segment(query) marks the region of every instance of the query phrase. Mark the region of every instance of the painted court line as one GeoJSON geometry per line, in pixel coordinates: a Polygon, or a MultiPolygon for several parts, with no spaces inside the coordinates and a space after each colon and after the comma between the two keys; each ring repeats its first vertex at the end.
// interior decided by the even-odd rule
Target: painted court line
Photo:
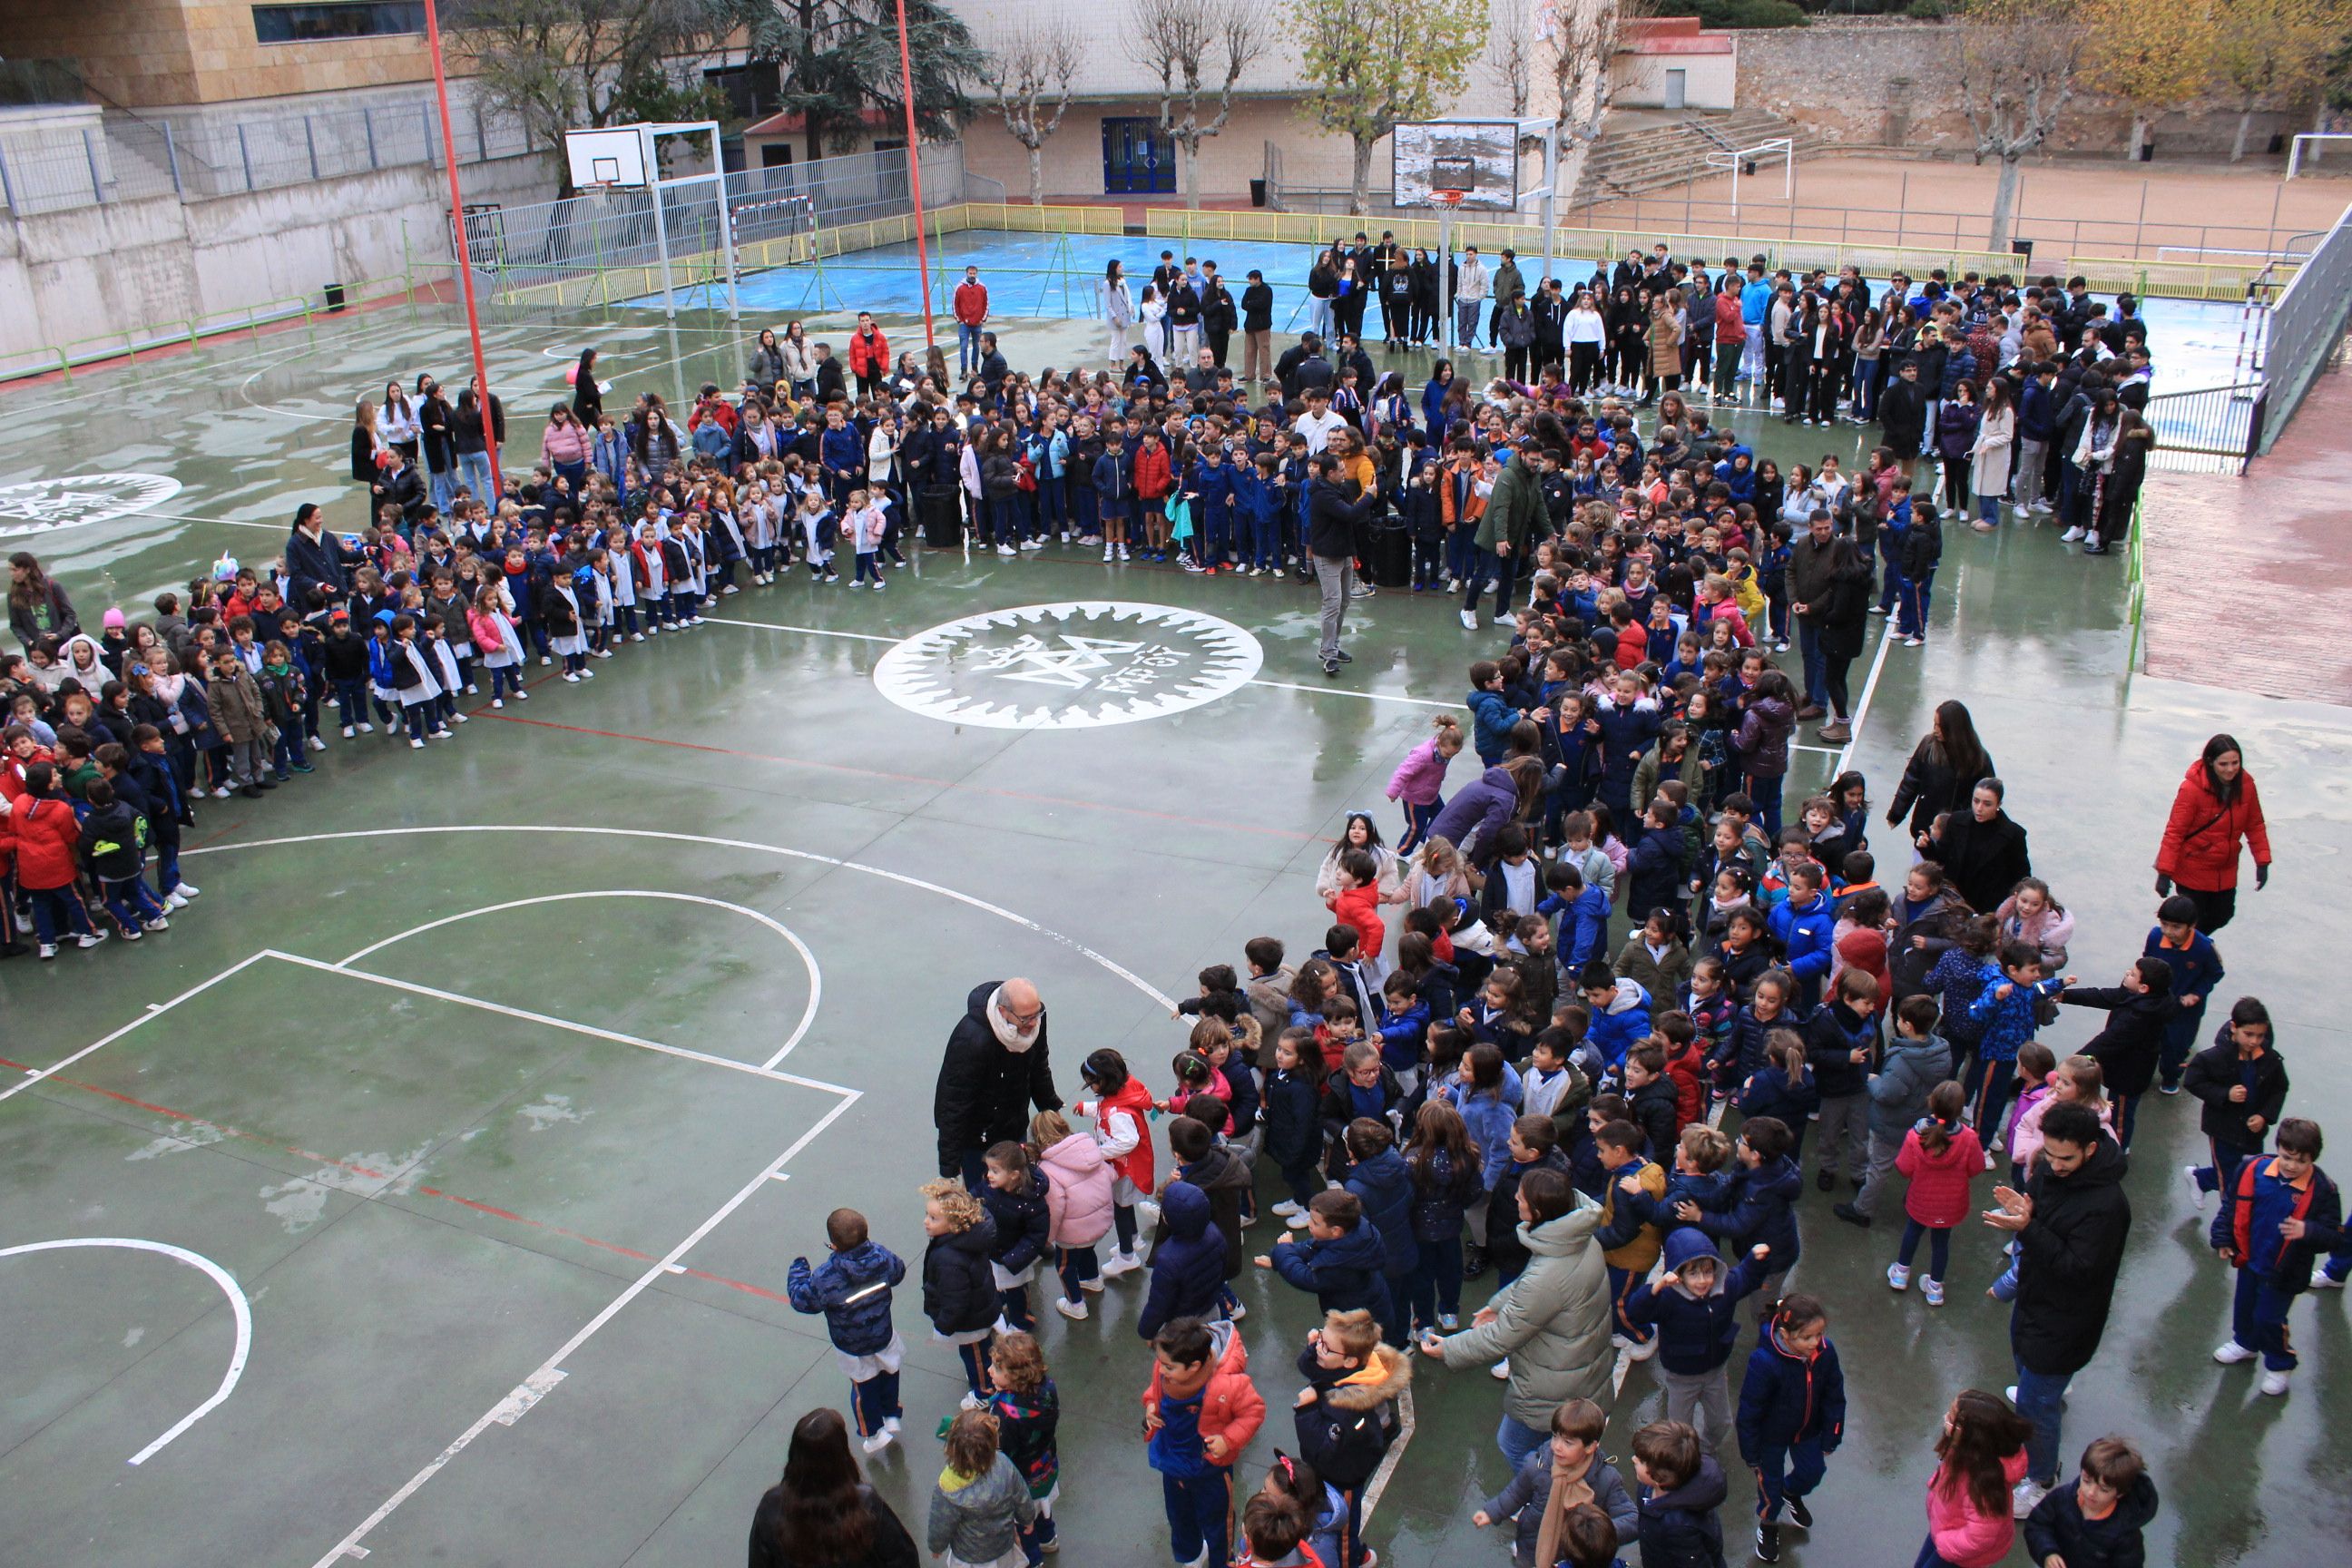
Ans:
{"type": "Polygon", "coordinates": [[[941,896],[1021,927],[1072,951],[1142,993],[1162,1009],[1173,1009],[1174,1000],[1141,976],[1091,947],[1027,917],[970,894],[900,872],[850,860],[754,841],[650,829],[549,824],[483,825],[426,826],[351,830],[196,847],[183,851],[184,856],[232,853],[267,847],[388,837],[411,840],[425,836],[481,833],[572,834],[698,844],[795,859],[856,871],[941,896]]]}
{"type": "Polygon", "coordinates": [[[236,1389],[249,1357],[252,1339],[252,1320],[249,1301],[232,1276],[211,1259],[179,1247],[143,1238],[120,1237],[81,1237],[56,1239],[0,1248],[0,1258],[54,1250],[82,1248],[117,1248],[151,1253],[168,1258],[205,1273],[225,1294],[234,1316],[234,1340],[231,1360],[221,1383],[212,1394],[126,1461],[132,1467],[141,1466],[226,1400],[236,1389]]]}
{"type": "Polygon", "coordinates": [[[362,1542],[493,1425],[512,1426],[568,1375],[561,1365],[654,1283],[666,1276],[681,1258],[752,1195],[775,1177],[797,1154],[857,1100],[858,1093],[852,1091],[744,1186],[585,1324],[516,1387],[463,1432],[315,1563],[312,1568],[331,1568],[346,1559],[366,1556],[362,1542]]]}
{"type": "Polygon", "coordinates": [[[771,1070],[800,1043],[814,1022],[822,1000],[822,973],[814,954],[796,933],[769,916],[741,905],[700,895],[650,889],[607,889],[553,894],[509,901],[449,915],[415,927],[369,945],[340,961],[334,967],[345,970],[373,953],[403,941],[468,919],[536,906],[585,900],[641,898],[703,905],[729,910],[767,927],[792,946],[801,959],[809,980],[809,995],[801,1018],[782,1047],[761,1066],[771,1070]]]}
{"type": "Polygon", "coordinates": [[[858,1092],[839,1085],[775,1070],[761,1066],[578,1023],[442,989],[268,948],[262,955],[320,972],[341,975],[396,990],[725,1069],[839,1095],[854,1096],[858,1092]]]}
{"type": "Polygon", "coordinates": [[[1895,639],[1890,636],[1882,636],[1868,675],[1853,713],[1849,728],[1852,737],[1838,752],[1834,771],[1842,773],[1848,769],[1854,747],[1860,742],[1866,716],[1891,648],[1895,639]]]}
{"type": "Polygon", "coordinates": [[[257,952],[162,1004],[152,1005],[139,1017],[43,1069],[31,1071],[21,1080],[0,1091],[0,1102],[33,1087],[89,1057],[205,991],[239,973],[269,954],[265,951],[257,952]]]}

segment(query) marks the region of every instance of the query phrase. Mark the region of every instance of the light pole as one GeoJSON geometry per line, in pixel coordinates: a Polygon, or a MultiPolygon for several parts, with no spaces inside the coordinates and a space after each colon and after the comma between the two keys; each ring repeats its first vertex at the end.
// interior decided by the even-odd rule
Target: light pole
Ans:
{"type": "Polygon", "coordinates": [[[451,214],[457,262],[471,344],[479,413],[491,474],[491,496],[481,498],[494,511],[503,487],[496,425],[491,410],[491,395],[479,325],[469,258],[456,146],[447,92],[442,45],[435,0],[424,0],[428,44],[432,62],[446,165],[450,188],[451,214]]]}

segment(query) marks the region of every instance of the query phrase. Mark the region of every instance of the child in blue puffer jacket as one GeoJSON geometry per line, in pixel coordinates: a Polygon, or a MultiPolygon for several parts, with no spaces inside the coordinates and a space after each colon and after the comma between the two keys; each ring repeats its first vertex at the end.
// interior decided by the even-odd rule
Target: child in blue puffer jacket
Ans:
{"type": "Polygon", "coordinates": [[[2031,942],[2003,943],[1995,961],[1985,963],[1979,973],[1982,990],[1969,1008],[1969,1019],[1982,1028],[1976,1058],[1969,1068],[1965,1083],[1978,1135],[1988,1150],[1999,1148],[1999,1130],[2012,1083],[2017,1047],[2034,1037],[2038,1026],[2037,1004],[2042,996],[2056,996],[2071,977],[2042,978],[2040,948],[2031,942]]]}
{"type": "Polygon", "coordinates": [[[1474,747],[1485,766],[1495,767],[1502,763],[1512,731],[1523,714],[1504,695],[1504,679],[1500,664],[1482,659],[1470,667],[1469,674],[1472,689],[1465,700],[1474,719],[1474,747]]]}
{"type": "Polygon", "coordinates": [[[899,1398],[899,1371],[905,1349],[892,1321],[892,1290],[906,1276],[906,1265],[895,1253],[869,1238],[867,1222],[860,1212],[844,1207],[829,1214],[825,1228],[832,1256],[814,1269],[804,1256],[793,1258],[787,1273],[787,1300],[795,1311],[824,1315],[829,1338],[853,1384],[853,1410],[866,1453],[872,1455],[887,1447],[899,1431],[903,1412],[899,1398]]]}
{"type": "Polygon", "coordinates": [[[1825,1476],[1826,1459],[1842,1443],[1845,1403],[1841,1365],[1834,1347],[1827,1338],[1826,1312],[1817,1299],[1796,1293],[1781,1300],[1762,1329],[1744,1376],[1736,1426],[1741,1456],[1758,1479],[1756,1557],[1765,1563],[1778,1561],[1781,1519],[1809,1530],[1813,1520],[1804,1500],[1825,1476]]]}

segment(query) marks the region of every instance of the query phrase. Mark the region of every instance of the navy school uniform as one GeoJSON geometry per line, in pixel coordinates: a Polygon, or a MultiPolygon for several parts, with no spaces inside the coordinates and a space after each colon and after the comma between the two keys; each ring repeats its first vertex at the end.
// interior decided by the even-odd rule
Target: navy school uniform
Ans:
{"type": "Polygon", "coordinates": [[[2187,1060],[2195,1048],[2208,1001],[2225,975],[2223,963],[2216,947],[2204,932],[2193,931],[2185,948],[2169,946],[2159,925],[2150,929],[2142,955],[2159,959],[2172,973],[2173,1014],[2165,1033],[2160,1054],[2160,1080],[2167,1092],[2177,1090],[2187,1060]],[[2179,999],[2192,994],[2199,999],[2193,1005],[2182,1005],[2179,999]]]}
{"type": "Polygon", "coordinates": [[[1736,1424],[1741,1457],[1759,1479],[1757,1508],[1759,1523],[1778,1523],[1787,1499],[1806,1497],[1821,1483],[1827,1458],[1842,1443],[1845,1402],[1841,1364],[1834,1344],[1825,1336],[1811,1355],[1799,1356],[1785,1349],[1771,1323],[1762,1326],[1742,1382],[1736,1424]]]}

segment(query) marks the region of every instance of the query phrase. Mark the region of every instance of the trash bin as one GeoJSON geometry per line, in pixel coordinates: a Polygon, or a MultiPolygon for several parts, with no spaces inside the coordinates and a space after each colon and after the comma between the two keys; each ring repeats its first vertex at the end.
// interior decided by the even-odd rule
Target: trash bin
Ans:
{"type": "Polygon", "coordinates": [[[1373,585],[1381,588],[1402,589],[1410,586],[1412,550],[1408,531],[1401,521],[1391,519],[1375,525],[1371,531],[1366,562],[1373,585]]]}
{"type": "Polygon", "coordinates": [[[341,282],[330,281],[324,285],[323,293],[325,307],[328,311],[339,313],[346,309],[345,287],[341,282]]]}
{"type": "Polygon", "coordinates": [[[1268,182],[1263,178],[1255,178],[1249,181],[1251,205],[1255,208],[1265,208],[1268,202],[1268,182]]]}
{"type": "Polygon", "coordinates": [[[926,545],[932,549],[950,550],[960,548],[961,541],[961,523],[958,487],[951,484],[931,484],[921,487],[919,504],[921,527],[926,545]]]}

